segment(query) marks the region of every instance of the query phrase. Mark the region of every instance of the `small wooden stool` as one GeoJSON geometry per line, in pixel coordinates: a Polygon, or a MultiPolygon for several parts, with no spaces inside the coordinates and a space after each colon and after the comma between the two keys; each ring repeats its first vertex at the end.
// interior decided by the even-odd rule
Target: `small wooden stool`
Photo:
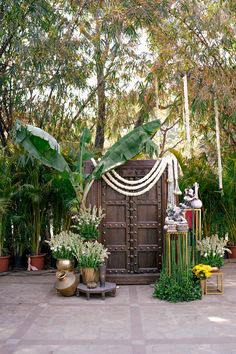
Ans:
{"type": "Polygon", "coordinates": [[[105,287],[101,287],[99,286],[95,288],[87,288],[87,285],[82,283],[80,283],[77,287],[76,296],[79,297],[80,295],[80,293],[85,293],[88,301],[90,298],[90,294],[101,294],[102,296],[102,300],[105,300],[105,294],[107,293],[111,293],[112,297],[116,295],[116,284],[114,283],[105,282],[105,287]]]}

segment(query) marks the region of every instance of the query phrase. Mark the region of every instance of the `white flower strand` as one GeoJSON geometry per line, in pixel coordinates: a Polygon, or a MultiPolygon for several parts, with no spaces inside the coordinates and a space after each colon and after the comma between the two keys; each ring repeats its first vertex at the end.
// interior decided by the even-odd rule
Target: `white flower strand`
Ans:
{"type": "Polygon", "coordinates": [[[169,159],[167,163],[168,163],[168,205],[173,206],[175,205],[174,190],[174,177],[173,162],[172,164],[173,158],[169,159]]]}
{"type": "Polygon", "coordinates": [[[157,182],[160,178],[163,173],[164,173],[166,166],[166,164],[163,164],[162,170],[160,170],[158,175],[157,176],[153,181],[153,182],[149,184],[146,188],[138,192],[127,192],[119,188],[117,188],[104,174],[102,177],[107,184],[113,189],[122,194],[128,196],[138,196],[143,194],[149,191],[157,182]]]}
{"type": "Polygon", "coordinates": [[[160,163],[158,168],[156,170],[145,182],[135,186],[127,186],[120,183],[114,178],[112,176],[108,171],[106,174],[106,175],[111,181],[113,183],[118,187],[120,187],[127,190],[135,190],[140,189],[145,187],[153,181],[159,173],[160,170],[162,170],[162,166],[164,163],[166,167],[166,160],[165,162],[163,158],[160,163]]]}
{"type": "MultiPolygon", "coordinates": [[[[122,185],[123,190],[115,186],[106,176],[106,174],[102,175],[102,177],[107,184],[113,189],[122,194],[128,196],[138,196],[143,194],[149,191],[157,182],[160,178],[161,176],[164,172],[167,165],[168,161],[170,158],[171,157],[165,157],[162,159],[162,163],[160,165],[159,172],[156,177],[146,188],[141,191],[137,192],[129,192],[125,191],[125,188],[128,186],[122,185]]],[[[96,166],[96,162],[93,158],[92,161],[95,167],[96,166]]]]}
{"type": "Polygon", "coordinates": [[[174,193],[176,195],[181,195],[182,193],[179,187],[178,180],[178,162],[176,157],[174,156],[173,155],[174,171],[175,186],[174,193]]]}
{"type": "Polygon", "coordinates": [[[137,180],[130,180],[126,179],[121,176],[114,170],[111,171],[112,174],[119,180],[127,184],[134,185],[139,184],[147,180],[157,169],[161,162],[162,161],[158,159],[155,163],[151,170],[143,177],[137,180]]]}

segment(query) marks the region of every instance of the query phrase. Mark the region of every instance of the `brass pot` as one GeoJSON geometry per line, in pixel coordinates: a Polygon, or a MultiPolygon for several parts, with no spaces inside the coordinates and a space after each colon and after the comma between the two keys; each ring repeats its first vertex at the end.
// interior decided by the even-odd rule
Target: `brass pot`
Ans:
{"type": "Polygon", "coordinates": [[[93,283],[98,283],[99,279],[99,269],[95,268],[81,268],[82,277],[83,281],[84,284],[93,283]]]}
{"type": "Polygon", "coordinates": [[[56,264],[57,270],[60,271],[73,271],[74,269],[75,262],[74,260],[64,259],[57,259],[56,264]]]}
{"type": "Polygon", "coordinates": [[[72,296],[75,294],[77,286],[79,282],[77,275],[73,272],[63,271],[57,271],[56,274],[57,279],[55,285],[56,290],[62,295],[65,296],[72,296]]]}

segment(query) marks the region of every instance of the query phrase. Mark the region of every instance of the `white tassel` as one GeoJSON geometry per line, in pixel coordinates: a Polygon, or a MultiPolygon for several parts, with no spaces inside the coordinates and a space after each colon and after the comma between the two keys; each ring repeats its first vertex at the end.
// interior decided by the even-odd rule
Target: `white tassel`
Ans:
{"type": "Polygon", "coordinates": [[[186,136],[187,143],[186,146],[186,153],[188,158],[192,157],[191,156],[191,144],[190,125],[190,120],[189,109],[188,94],[187,77],[186,73],[183,78],[184,94],[184,114],[185,118],[186,136]]]}
{"type": "Polygon", "coordinates": [[[218,104],[216,96],[214,98],[214,105],[215,117],[216,135],[217,154],[218,164],[218,173],[219,185],[219,189],[221,190],[223,189],[222,172],[222,166],[221,155],[220,136],[219,121],[219,117],[218,104]]]}
{"type": "Polygon", "coordinates": [[[173,157],[174,169],[174,173],[175,185],[174,194],[177,195],[181,195],[182,193],[179,187],[178,180],[178,162],[176,158],[177,157],[173,157]]]}

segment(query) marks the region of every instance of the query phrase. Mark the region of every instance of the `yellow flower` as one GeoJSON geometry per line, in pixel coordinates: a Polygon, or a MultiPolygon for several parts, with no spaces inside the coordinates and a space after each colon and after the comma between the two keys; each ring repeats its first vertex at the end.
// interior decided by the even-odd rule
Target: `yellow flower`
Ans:
{"type": "Polygon", "coordinates": [[[212,267],[208,265],[201,264],[197,264],[199,265],[194,266],[192,270],[196,277],[198,277],[200,279],[204,279],[210,277],[212,275],[211,270],[212,272],[212,267]]]}

